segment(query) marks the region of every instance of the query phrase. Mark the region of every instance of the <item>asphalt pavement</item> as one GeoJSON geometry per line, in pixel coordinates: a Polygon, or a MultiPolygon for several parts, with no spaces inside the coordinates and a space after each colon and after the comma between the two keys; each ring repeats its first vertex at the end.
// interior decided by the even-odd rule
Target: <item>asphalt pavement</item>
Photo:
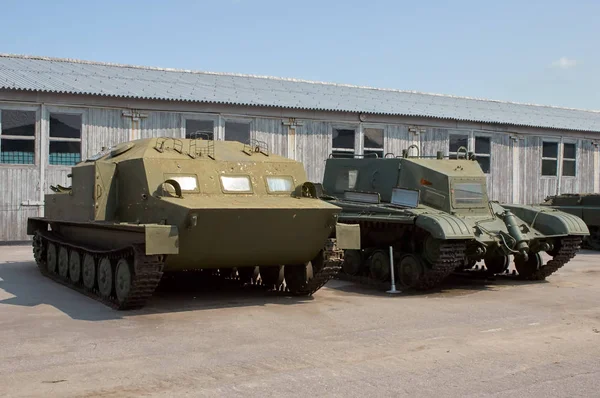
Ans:
{"type": "Polygon", "coordinates": [[[322,397],[408,396],[413,397],[600,397],[600,252],[584,251],[545,282],[522,282],[504,279],[488,280],[453,277],[437,292],[391,295],[343,281],[332,280],[311,298],[292,298],[251,289],[160,290],[141,311],[118,312],[41,276],[33,261],[30,246],[1,246],[0,251],[0,397],[124,397],[131,396],[322,397]]]}

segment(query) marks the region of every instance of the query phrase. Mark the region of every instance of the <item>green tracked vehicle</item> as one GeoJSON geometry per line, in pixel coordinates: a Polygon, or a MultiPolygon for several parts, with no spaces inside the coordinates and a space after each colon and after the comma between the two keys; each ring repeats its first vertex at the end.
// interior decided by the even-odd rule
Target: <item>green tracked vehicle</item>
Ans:
{"type": "Polygon", "coordinates": [[[327,159],[320,198],[343,209],[339,218],[340,222],[360,225],[361,250],[346,250],[343,270],[340,277],[370,284],[381,284],[391,278],[389,249],[392,245],[396,279],[405,288],[429,289],[437,286],[454,271],[469,269],[483,259],[488,273],[499,274],[508,271],[511,255],[521,278],[538,280],[545,278],[568,262],[578,250],[583,237],[588,235],[588,229],[579,217],[544,206],[504,205],[488,200],[486,188],[486,177],[472,154],[463,149],[452,159],[444,157],[441,152],[434,157],[408,156],[410,148],[397,157],[388,153],[384,158],[360,157],[327,159]],[[543,251],[553,258],[544,265],[541,255],[543,251]]]}
{"type": "Polygon", "coordinates": [[[582,245],[586,248],[600,251],[600,194],[587,193],[589,194],[564,194],[547,197],[541,205],[551,207],[576,216],[580,218],[585,222],[589,229],[590,235],[585,237],[582,245]]]}
{"type": "Polygon", "coordinates": [[[27,232],[33,236],[33,249],[35,260],[43,274],[117,309],[141,308],[154,292],[164,273],[204,270],[229,277],[233,273],[243,281],[261,281],[265,286],[298,295],[312,295],[340,270],[343,258],[343,249],[360,248],[357,227],[337,224],[340,208],[317,199],[314,185],[307,181],[303,165],[299,162],[271,154],[262,142],[247,144],[199,139],[148,138],[120,144],[72,167],[72,187],[53,186],[53,194],[45,195],[45,217],[28,219],[27,232]]]}

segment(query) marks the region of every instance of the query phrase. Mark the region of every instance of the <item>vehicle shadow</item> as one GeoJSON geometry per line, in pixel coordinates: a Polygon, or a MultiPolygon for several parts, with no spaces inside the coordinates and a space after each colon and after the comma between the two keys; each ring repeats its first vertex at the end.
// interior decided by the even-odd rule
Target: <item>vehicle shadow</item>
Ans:
{"type": "Polygon", "coordinates": [[[313,302],[313,297],[295,297],[282,292],[268,291],[264,288],[256,286],[242,286],[236,281],[224,281],[229,283],[199,284],[195,286],[189,281],[180,286],[170,283],[160,285],[145,307],[139,310],[120,311],[115,310],[96,300],[42,276],[34,262],[2,262],[0,266],[0,288],[13,297],[0,299],[0,307],[9,305],[13,306],[32,307],[46,305],[56,308],[73,319],[91,321],[113,320],[142,315],[239,307],[248,307],[270,305],[295,305],[313,302]]]}
{"type": "MultiPolygon", "coordinates": [[[[506,286],[511,286],[545,284],[549,281],[531,281],[519,279],[515,276],[511,275],[487,275],[473,272],[469,274],[454,274],[445,279],[440,286],[432,289],[426,290],[404,289],[400,284],[396,284],[396,289],[402,292],[394,295],[396,297],[426,296],[434,296],[447,297],[468,295],[483,291],[491,291],[498,290],[506,286]]],[[[338,279],[327,284],[326,287],[342,292],[375,296],[391,296],[388,292],[391,288],[391,282],[383,286],[373,286],[338,279]]]]}

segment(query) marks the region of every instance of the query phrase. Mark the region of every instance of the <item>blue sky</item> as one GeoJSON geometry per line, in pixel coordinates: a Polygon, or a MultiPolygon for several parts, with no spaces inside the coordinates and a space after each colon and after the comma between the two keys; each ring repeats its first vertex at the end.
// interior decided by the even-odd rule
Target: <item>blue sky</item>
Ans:
{"type": "Polygon", "coordinates": [[[223,0],[219,1],[197,0],[145,1],[3,0],[1,5],[0,52],[73,58],[140,65],[266,75],[522,102],[600,110],[600,1],[514,1],[399,1],[327,1],[223,0]]]}

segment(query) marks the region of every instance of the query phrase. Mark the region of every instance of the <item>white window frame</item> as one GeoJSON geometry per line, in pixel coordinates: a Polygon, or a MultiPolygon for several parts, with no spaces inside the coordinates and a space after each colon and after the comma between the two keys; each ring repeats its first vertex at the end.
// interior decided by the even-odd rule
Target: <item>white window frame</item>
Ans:
{"type": "Polygon", "coordinates": [[[450,136],[452,135],[463,136],[467,138],[467,151],[471,151],[471,149],[470,149],[474,143],[472,143],[473,132],[468,130],[448,130],[448,138],[447,153],[450,158],[456,157],[457,152],[453,151],[452,153],[450,150],[450,136]]]}
{"type": "Polygon", "coordinates": [[[554,179],[559,177],[561,173],[561,164],[560,162],[561,158],[561,154],[562,148],[561,141],[559,138],[541,137],[540,154],[540,177],[544,179],[554,179]],[[543,160],[556,160],[556,175],[543,175],[543,160]],[[544,143],[552,143],[556,144],[557,148],[557,153],[556,158],[544,157],[543,152],[543,147],[544,143]]]}
{"type": "Polygon", "coordinates": [[[477,131],[473,131],[471,140],[469,140],[469,144],[470,148],[469,151],[473,152],[476,158],[485,157],[489,158],[489,171],[485,175],[490,175],[492,170],[492,157],[493,135],[491,134],[477,131]],[[484,138],[488,138],[490,145],[490,150],[489,154],[481,153],[476,153],[476,147],[475,142],[477,137],[484,138]]]}
{"type": "Polygon", "coordinates": [[[186,120],[191,120],[213,122],[213,140],[219,139],[218,136],[220,121],[219,115],[209,114],[183,113],[181,116],[182,121],[181,122],[181,135],[180,133],[181,138],[186,138],[186,120]]]}
{"type": "Polygon", "coordinates": [[[45,165],[52,168],[70,168],[74,165],[58,165],[50,164],[50,142],[80,142],[80,162],[85,160],[88,157],[83,155],[86,153],[86,140],[85,127],[87,124],[87,109],[83,108],[64,107],[54,106],[46,106],[43,116],[43,121],[46,125],[45,134],[46,138],[43,150],[45,155],[45,165]],[[78,138],[51,137],[50,128],[50,114],[62,114],[81,115],[81,124],[80,137],[78,138]]]}
{"type": "Polygon", "coordinates": [[[335,151],[335,152],[339,152],[348,153],[353,155],[361,154],[363,153],[361,149],[362,145],[361,136],[362,136],[361,131],[362,127],[357,124],[332,124],[330,127],[330,132],[331,154],[335,151]],[[335,130],[354,130],[354,149],[346,148],[337,148],[333,146],[333,134],[335,130]]]}
{"type": "Polygon", "coordinates": [[[578,172],[578,142],[577,140],[573,140],[563,139],[561,147],[562,147],[560,153],[561,158],[560,165],[560,174],[561,178],[573,179],[577,178],[578,172]],[[575,176],[568,176],[564,175],[564,162],[565,160],[569,161],[573,161],[575,166],[575,176]],[[574,145],[575,149],[575,158],[564,158],[564,144],[570,144],[574,145]]]}
{"type": "Polygon", "coordinates": [[[360,155],[364,155],[366,151],[377,151],[382,153],[382,157],[385,157],[386,152],[385,151],[386,130],[385,125],[369,124],[363,124],[360,129],[360,138],[359,136],[360,144],[360,155]],[[365,147],[365,129],[376,129],[382,131],[382,148],[365,147]]]}
{"type": "MultiPolygon", "coordinates": [[[[0,138],[4,139],[15,140],[30,140],[34,141],[34,162],[29,164],[7,163],[0,163],[0,168],[36,168],[39,163],[39,147],[40,125],[40,118],[41,112],[39,106],[14,104],[8,104],[0,103],[0,138]],[[14,111],[20,111],[35,112],[35,128],[33,137],[25,136],[4,136],[1,134],[2,122],[1,110],[14,111]]],[[[0,140],[0,152],[1,150],[1,139],[0,140]]]]}
{"type": "Polygon", "coordinates": [[[221,118],[222,126],[222,136],[218,139],[225,140],[226,136],[226,123],[228,122],[245,124],[249,124],[249,140],[251,141],[255,138],[254,129],[254,119],[250,118],[231,116],[224,116],[221,118]]]}

